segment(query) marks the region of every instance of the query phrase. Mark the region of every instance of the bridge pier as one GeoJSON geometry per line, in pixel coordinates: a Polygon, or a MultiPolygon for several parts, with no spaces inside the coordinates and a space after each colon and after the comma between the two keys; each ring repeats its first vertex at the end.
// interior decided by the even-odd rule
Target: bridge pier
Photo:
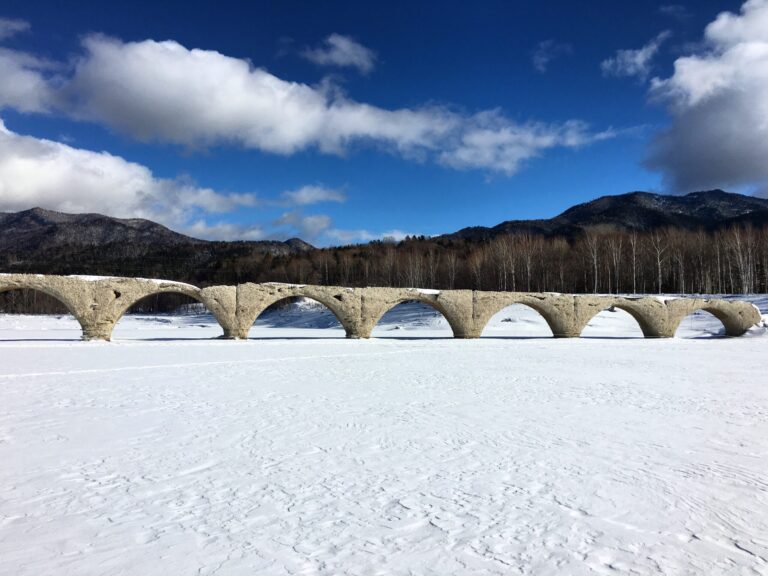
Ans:
{"type": "Polygon", "coordinates": [[[81,339],[85,341],[99,340],[110,341],[112,336],[112,332],[115,324],[107,325],[96,322],[80,321],[82,332],[81,339]]]}

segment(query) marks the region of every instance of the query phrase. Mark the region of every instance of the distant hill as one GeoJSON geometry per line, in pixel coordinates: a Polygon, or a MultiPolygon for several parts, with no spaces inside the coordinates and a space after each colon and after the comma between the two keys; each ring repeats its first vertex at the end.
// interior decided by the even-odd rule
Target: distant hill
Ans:
{"type": "Polygon", "coordinates": [[[284,241],[242,241],[230,242],[201,240],[180,234],[152,221],[141,219],[120,219],[97,214],[68,214],[37,208],[15,213],[0,213],[0,270],[10,272],[82,273],[151,276],[202,282],[215,278],[215,272],[227,266],[234,266],[268,257],[282,257],[314,250],[313,246],[297,238],[284,241]]]}
{"type": "Polygon", "coordinates": [[[0,250],[12,250],[34,251],[64,245],[86,247],[117,243],[129,243],[135,246],[178,246],[182,245],[211,246],[234,244],[246,245],[259,251],[284,255],[292,252],[312,250],[313,246],[296,237],[285,241],[257,241],[215,242],[193,238],[173,231],[155,222],[144,219],[122,219],[96,214],[69,214],[37,208],[15,213],[0,213],[0,250]]]}
{"type": "Polygon", "coordinates": [[[0,213],[0,250],[29,251],[43,250],[64,245],[75,246],[100,246],[111,243],[152,244],[170,246],[185,244],[201,244],[205,242],[175,232],[157,223],[143,219],[119,219],[97,214],[68,214],[37,208],[15,213],[0,213]]]}
{"type": "Polygon", "coordinates": [[[577,205],[550,219],[534,220],[509,220],[492,227],[469,227],[439,238],[477,240],[490,238],[507,233],[529,232],[535,234],[572,237],[587,229],[595,227],[645,231],[666,227],[677,227],[689,230],[700,229],[711,230],[737,223],[750,223],[760,226],[768,224],[768,200],[719,190],[692,192],[682,196],[663,195],[646,192],[633,192],[620,195],[601,197],[592,201],[577,205]]]}

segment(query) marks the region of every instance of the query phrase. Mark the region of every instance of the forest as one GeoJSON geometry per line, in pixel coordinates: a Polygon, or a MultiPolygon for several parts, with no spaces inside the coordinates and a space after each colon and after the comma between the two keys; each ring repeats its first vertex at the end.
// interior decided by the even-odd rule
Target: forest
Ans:
{"type": "Polygon", "coordinates": [[[238,282],[264,281],[352,286],[382,286],[515,291],[547,291],[577,293],[702,293],[711,294],[768,292],[768,227],[735,226],[714,232],[690,231],[672,228],[643,232],[590,229],[575,239],[557,236],[549,238],[527,233],[499,236],[483,242],[415,237],[397,243],[391,240],[378,241],[363,245],[317,250],[307,253],[234,262],[230,277],[238,282]]]}

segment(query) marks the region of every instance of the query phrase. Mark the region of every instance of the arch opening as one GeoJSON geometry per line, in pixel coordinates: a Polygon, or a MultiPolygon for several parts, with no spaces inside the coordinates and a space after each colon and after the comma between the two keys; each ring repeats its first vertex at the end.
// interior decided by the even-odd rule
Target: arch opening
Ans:
{"type": "Polygon", "coordinates": [[[532,306],[522,303],[514,303],[503,308],[493,315],[484,326],[481,337],[534,338],[550,338],[554,336],[553,331],[549,323],[542,313],[532,306]]]}
{"type": "Polygon", "coordinates": [[[710,311],[703,308],[698,309],[684,317],[678,325],[674,335],[675,338],[687,338],[691,339],[708,338],[717,338],[726,336],[726,328],[723,322],[717,315],[710,311]]]}
{"type": "Polygon", "coordinates": [[[272,303],[259,313],[249,331],[249,338],[269,339],[290,338],[346,338],[346,331],[341,320],[333,309],[321,301],[314,298],[303,296],[287,296],[272,303]]]}
{"type": "Polygon", "coordinates": [[[113,339],[126,340],[205,339],[221,336],[222,330],[215,317],[201,301],[187,294],[176,292],[158,292],[143,297],[133,302],[119,318],[113,329],[113,339]]]}
{"type": "Polygon", "coordinates": [[[432,303],[414,299],[400,301],[388,308],[377,321],[371,333],[371,337],[380,338],[453,338],[455,330],[446,314],[432,303]]]}
{"type": "Polygon", "coordinates": [[[52,294],[40,289],[23,287],[0,289],[0,340],[81,340],[82,326],[63,300],[52,294]]]}
{"type": "Polygon", "coordinates": [[[611,306],[603,310],[593,316],[582,330],[580,336],[586,338],[643,338],[645,335],[641,326],[641,321],[632,312],[617,306],[611,306]]]}

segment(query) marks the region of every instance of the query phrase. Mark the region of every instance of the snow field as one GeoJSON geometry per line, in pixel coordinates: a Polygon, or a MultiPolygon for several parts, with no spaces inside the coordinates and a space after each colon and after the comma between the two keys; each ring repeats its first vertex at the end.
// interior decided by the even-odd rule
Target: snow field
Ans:
{"type": "MultiPolygon", "coordinates": [[[[445,332],[445,321],[413,306],[400,307],[383,320],[370,341],[347,341],[325,311],[306,305],[261,318],[248,342],[205,340],[221,332],[208,316],[128,317],[117,326],[115,343],[75,342],[80,333],[68,318],[0,316],[0,574],[158,574],[437,574],[760,574],[768,571],[768,384],[765,375],[766,330],[758,328],[742,339],[710,338],[718,326],[702,315],[681,328],[686,338],[655,340],[628,338],[634,320],[620,312],[603,312],[589,329],[599,338],[557,340],[548,338],[425,339],[445,332]]],[[[485,335],[545,336],[536,317],[522,308],[496,316],[485,335]]]]}

